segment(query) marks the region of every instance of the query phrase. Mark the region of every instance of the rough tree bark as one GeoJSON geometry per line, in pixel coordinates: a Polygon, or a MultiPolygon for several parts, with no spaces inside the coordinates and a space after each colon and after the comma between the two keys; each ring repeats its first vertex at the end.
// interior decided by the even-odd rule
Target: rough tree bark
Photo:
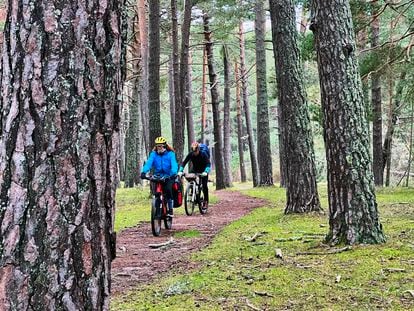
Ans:
{"type": "MultiPolygon", "coordinates": [[[[382,106],[381,83],[381,77],[379,73],[373,73],[371,79],[371,92],[372,114],[373,124],[372,128],[373,160],[373,172],[375,185],[379,186],[383,186],[383,161],[382,138],[382,106]]],[[[371,21],[371,47],[375,49],[379,45],[380,23],[379,15],[371,21]]],[[[381,7],[377,0],[371,2],[372,13],[375,17],[381,7]]]]}
{"type": "Polygon", "coordinates": [[[201,97],[201,141],[206,144],[205,130],[206,132],[207,124],[207,115],[208,109],[206,100],[207,98],[207,55],[205,46],[204,44],[203,51],[203,57],[202,72],[202,76],[201,97]]]}
{"type": "Polygon", "coordinates": [[[211,38],[211,32],[209,26],[209,16],[204,11],[203,15],[204,35],[207,56],[208,70],[210,85],[211,97],[213,113],[214,135],[214,155],[216,178],[216,190],[225,189],[224,172],[224,165],[223,150],[222,133],[220,125],[219,95],[218,90],[218,81],[214,66],[213,45],[211,38]]]}
{"type": "MultiPolygon", "coordinates": [[[[407,72],[403,71],[400,76],[396,89],[395,100],[392,95],[393,91],[393,80],[390,80],[389,112],[387,124],[387,129],[384,140],[383,151],[383,170],[386,170],[385,174],[386,176],[385,183],[386,187],[390,185],[390,180],[392,149],[393,139],[395,128],[397,122],[400,109],[403,102],[402,99],[402,95],[404,87],[404,82],[407,72]]],[[[393,79],[393,77],[389,78],[393,79]]]]}
{"type": "Polygon", "coordinates": [[[333,244],[340,243],[350,244],[363,243],[383,243],[385,239],[378,214],[369,148],[368,127],[363,101],[361,81],[358,69],[354,32],[349,4],[348,0],[333,0],[328,3],[323,0],[311,0],[311,30],[314,31],[321,91],[321,99],[324,123],[324,134],[328,172],[329,221],[330,227],[326,241],[333,244]]]}
{"type": "Polygon", "coordinates": [[[143,134],[143,139],[144,153],[147,155],[153,146],[149,141],[149,106],[148,92],[149,94],[148,75],[149,58],[148,51],[148,19],[147,0],[137,0],[137,12],[139,24],[139,28],[141,47],[141,75],[139,93],[140,112],[141,116],[141,123],[144,125],[140,128],[143,134]]]}
{"type": "MultiPolygon", "coordinates": [[[[182,112],[180,92],[180,69],[179,58],[178,35],[177,7],[177,0],[171,0],[172,29],[172,59],[173,85],[173,89],[174,98],[173,96],[174,106],[174,119],[172,122],[172,135],[174,144],[175,146],[176,129],[177,125],[179,126],[176,121],[178,115],[178,120],[182,120],[182,112]]],[[[177,161],[181,161],[181,157],[177,157],[177,161]]]]}
{"type": "Polygon", "coordinates": [[[188,78],[189,40],[190,36],[192,4],[192,0],[185,0],[184,9],[184,17],[181,29],[181,43],[180,66],[180,97],[181,101],[179,106],[177,102],[176,105],[181,109],[176,108],[176,128],[174,140],[174,146],[176,153],[177,159],[182,159],[184,154],[184,141],[185,119],[185,110],[188,99],[187,98],[189,95],[188,78]]]}
{"type": "Polygon", "coordinates": [[[243,23],[242,20],[239,24],[239,37],[240,59],[240,73],[243,107],[245,115],[246,127],[247,129],[249,148],[253,182],[253,186],[255,187],[259,185],[259,175],[257,158],[256,149],[254,141],[253,132],[251,121],[251,116],[248,98],[247,74],[245,66],[245,51],[244,30],[243,23]]]}
{"type": "Polygon", "coordinates": [[[138,170],[141,166],[140,159],[140,151],[139,138],[140,128],[142,127],[141,120],[139,96],[141,71],[142,72],[140,59],[142,59],[141,52],[140,30],[138,17],[138,13],[132,21],[131,30],[132,35],[131,42],[129,46],[129,51],[132,61],[129,63],[131,75],[126,77],[129,81],[132,89],[131,98],[128,99],[129,117],[127,121],[127,125],[125,137],[125,179],[124,177],[125,187],[132,187],[139,183],[139,179],[138,170]]]}
{"type": "Polygon", "coordinates": [[[270,7],[272,27],[272,36],[274,51],[279,103],[282,121],[284,125],[283,138],[285,145],[285,151],[289,156],[285,158],[287,171],[286,181],[286,189],[287,201],[285,213],[301,213],[321,210],[317,188],[315,160],[313,146],[313,138],[306,95],[303,80],[303,70],[301,65],[298,44],[298,35],[295,22],[295,8],[293,0],[270,0],[270,7]]]}
{"type": "Polygon", "coordinates": [[[160,82],[160,33],[159,26],[160,16],[159,18],[160,10],[160,5],[159,0],[151,0],[149,3],[149,52],[149,63],[148,82],[149,86],[148,95],[149,117],[149,140],[147,148],[150,150],[154,144],[155,138],[162,135],[160,115],[160,92],[159,94],[160,82]]]}
{"type": "Polygon", "coordinates": [[[196,141],[196,139],[194,129],[193,111],[192,106],[192,69],[191,71],[192,65],[192,56],[190,50],[189,53],[189,58],[187,79],[188,93],[185,110],[186,114],[187,136],[188,147],[189,145],[190,147],[192,142],[196,141]]]}
{"type": "Polygon", "coordinates": [[[266,186],[273,185],[272,160],[271,154],[270,139],[269,116],[268,108],[267,91],[266,66],[266,56],[265,37],[266,33],[265,29],[266,17],[264,7],[264,0],[257,0],[255,6],[255,11],[256,15],[255,22],[256,50],[256,74],[257,114],[257,150],[259,174],[259,186],[266,186]]]}
{"type": "Polygon", "coordinates": [[[239,160],[240,174],[240,182],[247,182],[246,171],[244,161],[244,152],[243,131],[242,109],[241,100],[241,90],[240,83],[241,85],[240,78],[239,69],[237,61],[235,63],[235,69],[236,91],[236,102],[237,124],[237,131],[239,160]]]}
{"type": "Polygon", "coordinates": [[[42,0],[38,1],[10,1],[2,57],[1,87],[0,178],[0,304],[2,310],[109,310],[111,258],[115,255],[113,227],[115,188],[117,180],[121,94],[124,77],[124,54],[122,40],[126,31],[121,17],[123,1],[87,1],[83,0],[63,1],[42,0]]]}
{"type": "Polygon", "coordinates": [[[230,187],[232,183],[231,168],[231,125],[232,123],[230,119],[230,100],[231,102],[230,93],[230,67],[228,59],[228,50],[226,45],[223,45],[223,50],[224,84],[224,94],[223,117],[223,142],[224,164],[224,173],[225,183],[226,187],[230,187]]]}

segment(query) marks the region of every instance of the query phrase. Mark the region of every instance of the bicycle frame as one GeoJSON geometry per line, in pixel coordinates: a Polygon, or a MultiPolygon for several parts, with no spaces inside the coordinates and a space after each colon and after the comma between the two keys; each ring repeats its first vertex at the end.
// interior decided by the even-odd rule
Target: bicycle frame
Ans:
{"type": "Polygon", "coordinates": [[[199,208],[201,214],[205,214],[207,210],[204,208],[203,188],[201,178],[201,174],[197,173],[191,173],[185,175],[188,184],[185,195],[185,209],[188,216],[192,215],[194,209],[194,205],[197,204],[199,208]]]}
{"type": "Polygon", "coordinates": [[[164,219],[164,225],[166,229],[171,229],[172,225],[172,218],[167,215],[167,203],[164,194],[164,183],[167,181],[164,179],[158,178],[155,176],[147,178],[151,182],[150,186],[152,197],[153,197],[151,207],[151,224],[152,232],[154,236],[159,236],[161,232],[161,223],[164,219]]]}

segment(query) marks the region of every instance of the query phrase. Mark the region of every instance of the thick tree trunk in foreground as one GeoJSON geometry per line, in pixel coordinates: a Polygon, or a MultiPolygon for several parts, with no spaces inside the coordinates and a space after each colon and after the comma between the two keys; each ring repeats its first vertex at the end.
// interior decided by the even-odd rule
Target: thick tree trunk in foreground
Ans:
{"type": "Polygon", "coordinates": [[[255,6],[255,11],[256,15],[255,24],[256,46],[256,81],[257,103],[257,153],[259,173],[259,186],[266,186],[273,185],[272,160],[271,154],[270,139],[269,116],[268,110],[266,68],[265,25],[266,19],[264,7],[264,0],[257,0],[255,6]]]}
{"type": "Polygon", "coordinates": [[[10,1],[2,60],[1,118],[0,149],[0,304],[2,310],[109,310],[111,257],[115,254],[113,226],[115,188],[117,180],[121,86],[124,78],[120,70],[124,54],[121,50],[121,13],[123,9],[122,1],[43,1],[10,1]]]}
{"type": "Polygon", "coordinates": [[[281,115],[284,126],[283,137],[286,155],[286,184],[287,204],[284,213],[301,213],[321,210],[316,183],[316,171],[313,146],[313,139],[305,90],[303,80],[303,73],[300,59],[295,21],[295,8],[292,0],[270,0],[270,6],[272,25],[272,36],[274,49],[276,74],[281,115]]]}
{"type": "Polygon", "coordinates": [[[355,41],[349,2],[342,0],[334,0],[327,4],[325,0],[312,0],[312,9],[311,28],[315,35],[315,39],[321,90],[321,97],[324,120],[324,134],[328,171],[328,188],[330,224],[330,230],[326,240],[332,244],[341,243],[351,244],[360,243],[383,243],[385,239],[379,219],[377,207],[369,149],[368,128],[364,107],[361,82],[357,63],[355,41]]]}

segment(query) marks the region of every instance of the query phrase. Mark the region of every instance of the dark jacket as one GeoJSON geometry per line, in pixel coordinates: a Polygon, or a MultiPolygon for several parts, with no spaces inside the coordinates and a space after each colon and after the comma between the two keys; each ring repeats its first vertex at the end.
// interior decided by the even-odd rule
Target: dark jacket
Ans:
{"type": "Polygon", "coordinates": [[[209,173],[211,164],[210,159],[204,155],[203,155],[201,151],[197,156],[193,153],[195,152],[190,152],[186,157],[182,163],[181,163],[179,171],[181,172],[183,171],[186,164],[190,161],[192,162],[192,169],[191,171],[195,173],[202,173],[204,172],[209,173]]]}

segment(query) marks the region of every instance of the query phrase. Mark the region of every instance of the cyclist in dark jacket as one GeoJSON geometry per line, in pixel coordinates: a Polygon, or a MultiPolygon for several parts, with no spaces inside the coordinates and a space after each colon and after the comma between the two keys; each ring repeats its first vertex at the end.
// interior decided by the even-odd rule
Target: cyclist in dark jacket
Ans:
{"type": "Polygon", "coordinates": [[[208,156],[200,152],[200,147],[198,142],[194,142],[191,146],[191,150],[188,154],[184,160],[180,165],[178,174],[180,178],[183,173],[185,167],[189,161],[191,161],[192,167],[190,173],[197,173],[201,174],[201,180],[203,188],[204,200],[205,208],[207,208],[209,199],[208,188],[208,175],[210,171],[211,162],[208,156]]]}
{"type": "Polygon", "coordinates": [[[168,215],[173,218],[173,207],[174,203],[173,199],[172,186],[174,182],[174,178],[173,177],[177,175],[178,164],[177,163],[175,154],[171,146],[168,145],[166,139],[163,137],[157,137],[155,140],[155,146],[153,150],[150,154],[148,159],[143,167],[141,171],[141,179],[145,179],[147,173],[151,170],[153,171],[153,175],[161,177],[166,178],[166,181],[163,186],[164,191],[168,206],[168,215]]]}

